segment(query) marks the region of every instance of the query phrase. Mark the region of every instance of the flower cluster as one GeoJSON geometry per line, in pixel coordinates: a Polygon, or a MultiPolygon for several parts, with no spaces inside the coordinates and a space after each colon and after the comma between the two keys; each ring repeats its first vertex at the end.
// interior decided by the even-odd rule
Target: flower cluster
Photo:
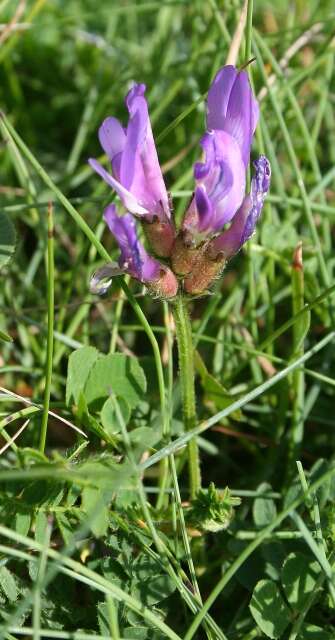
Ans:
{"type": "Polygon", "coordinates": [[[165,298],[174,298],[181,287],[187,294],[196,295],[205,292],[222,270],[227,262],[253,234],[270,184],[271,171],[269,161],[262,155],[254,162],[255,174],[252,179],[250,193],[246,195],[246,179],[252,141],[259,115],[258,104],[252,93],[247,73],[229,65],[219,70],[208,92],[207,105],[207,130],[200,143],[205,157],[194,165],[195,188],[191,201],[185,213],[180,229],[176,230],[172,217],[170,200],[162,174],[153,137],[145,95],[145,84],[136,84],[125,97],[130,119],[125,129],[116,118],[108,117],[99,128],[99,141],[111,163],[112,173],[107,172],[94,158],[89,160],[91,166],[118,195],[127,213],[119,217],[115,205],[109,205],[103,215],[120,248],[118,265],[110,264],[94,275],[93,290],[97,290],[100,279],[126,272],[144,284],[154,293],[165,298]],[[140,220],[147,240],[155,257],[149,255],[138,238],[134,216],[140,220]]]}

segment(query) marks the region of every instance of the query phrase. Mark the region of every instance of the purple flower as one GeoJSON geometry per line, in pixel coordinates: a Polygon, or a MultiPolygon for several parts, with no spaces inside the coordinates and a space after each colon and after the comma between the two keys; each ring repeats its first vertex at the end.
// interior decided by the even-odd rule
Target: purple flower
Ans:
{"type": "Polygon", "coordinates": [[[260,156],[254,163],[256,173],[251,182],[251,193],[244,198],[241,206],[235,215],[230,227],[210,243],[210,251],[215,257],[222,252],[226,260],[232,257],[253,234],[263,206],[264,200],[269,190],[271,175],[270,163],[265,156],[260,156]]]}
{"type": "Polygon", "coordinates": [[[120,248],[120,256],[118,262],[118,266],[113,263],[104,266],[95,273],[91,281],[91,291],[94,293],[105,293],[111,283],[111,277],[126,273],[144,284],[155,293],[164,297],[173,297],[177,294],[178,285],[177,281],[171,270],[149,255],[137,237],[136,225],[133,216],[129,213],[121,217],[117,215],[115,206],[111,204],[106,209],[104,213],[104,219],[115,238],[120,248]],[[108,278],[110,280],[105,284],[100,284],[108,278]]]}
{"type": "Polygon", "coordinates": [[[205,161],[196,163],[194,167],[194,175],[196,183],[194,197],[183,221],[183,228],[189,238],[196,242],[198,237],[204,238],[221,230],[224,225],[232,220],[242,203],[245,194],[246,172],[249,162],[251,145],[259,114],[258,104],[252,93],[247,73],[229,65],[222,68],[217,74],[208,92],[207,107],[207,132],[201,140],[201,145],[205,154],[205,161]]]}
{"type": "Polygon", "coordinates": [[[162,222],[170,219],[169,201],[158,159],[151,127],[145,95],[145,84],[135,84],[126,97],[126,104],[130,117],[126,129],[122,126],[118,120],[113,117],[106,118],[99,129],[99,139],[103,149],[111,161],[112,169],[112,176],[94,159],[89,160],[91,167],[116,191],[125,207],[128,211],[149,221],[156,217],[162,222]]]}
{"type": "Polygon", "coordinates": [[[148,254],[139,240],[138,240],[135,221],[132,215],[129,213],[121,217],[117,216],[115,205],[109,205],[104,212],[104,219],[115,238],[120,248],[119,266],[122,271],[129,274],[136,279],[144,283],[158,279],[161,266],[159,262],[150,256],[148,254]]]}
{"type": "Polygon", "coordinates": [[[207,130],[200,142],[205,158],[194,165],[195,191],[177,235],[172,221],[168,196],[159,164],[145,98],[145,84],[136,84],[127,95],[126,102],[130,117],[126,129],[113,117],[106,118],[99,130],[100,143],[111,162],[112,170],[111,175],[94,159],[89,160],[91,166],[117,193],[128,212],[122,217],[117,216],[114,204],[105,210],[104,217],[120,248],[118,265],[110,264],[102,268],[93,276],[91,290],[98,292],[106,291],[106,279],[125,272],[147,286],[153,293],[170,299],[177,295],[179,285],[175,273],[181,279],[183,290],[190,295],[202,294],[221,273],[227,260],[233,256],[252,235],[261,212],[270,183],[271,172],[268,160],[262,155],[254,164],[256,172],[252,180],[250,194],[246,195],[246,177],[252,141],[259,115],[258,103],[253,95],[247,73],[229,65],[219,70],[208,92],[207,107],[207,130]],[[166,259],[166,265],[149,255],[137,238],[134,217],[130,214],[140,217],[144,233],[155,255],[166,259]],[[229,229],[222,230],[229,223],[229,229]]]}

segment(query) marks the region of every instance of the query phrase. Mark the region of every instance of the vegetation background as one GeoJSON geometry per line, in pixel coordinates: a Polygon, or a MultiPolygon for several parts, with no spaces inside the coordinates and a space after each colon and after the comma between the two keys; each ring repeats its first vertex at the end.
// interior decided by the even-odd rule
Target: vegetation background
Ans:
{"type": "MultiPolygon", "coordinates": [[[[89,276],[104,262],[99,241],[114,258],[117,250],[102,220],[102,212],[112,195],[87,165],[87,157],[101,155],[96,129],[107,114],[125,120],[124,97],[132,81],[145,82],[159,155],[173,199],[176,221],[180,219],[192,191],[192,169],[204,128],[204,96],[215,73],[224,63],[243,7],[239,0],[110,1],[80,0],[0,0],[0,103],[1,107],[0,272],[0,403],[0,590],[1,638],[128,639],[194,638],[331,640],[335,638],[335,583],[332,566],[335,560],[334,405],[334,186],[335,166],[334,2],[255,1],[246,32],[251,37],[252,79],[262,109],[253,154],[266,153],[272,164],[272,186],[256,236],[230,264],[213,291],[193,304],[192,317],[196,351],[198,423],[210,419],[199,439],[204,489],[210,486],[192,507],[189,503],[177,361],[168,305],[149,297],[132,282],[133,305],[115,280],[110,295],[100,299],[88,293],[89,276]],[[162,436],[157,362],[163,364],[172,441],[182,438],[167,451],[162,436]],[[107,375],[117,388],[117,399],[104,397],[103,384],[107,375]],[[165,494],[159,485],[168,453],[170,462],[165,494]],[[234,497],[242,499],[233,516],[234,497]]],[[[238,64],[246,62],[242,40],[238,64]]]]}

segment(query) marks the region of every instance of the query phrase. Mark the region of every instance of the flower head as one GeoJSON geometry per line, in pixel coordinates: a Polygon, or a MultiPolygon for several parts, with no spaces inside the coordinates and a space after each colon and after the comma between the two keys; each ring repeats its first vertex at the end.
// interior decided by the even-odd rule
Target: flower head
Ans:
{"type": "Polygon", "coordinates": [[[145,95],[145,85],[136,83],[125,98],[130,118],[125,129],[115,117],[108,117],[99,128],[99,140],[111,163],[112,173],[107,172],[94,158],[89,160],[92,167],[115,191],[127,211],[126,215],[119,217],[113,204],[108,207],[104,216],[107,224],[117,241],[121,250],[118,267],[109,266],[95,276],[97,283],[99,277],[121,273],[128,273],[160,295],[170,298],[177,294],[178,288],[177,273],[185,292],[191,295],[202,294],[220,273],[226,263],[253,234],[270,184],[271,169],[268,160],[262,155],[254,164],[256,171],[252,180],[250,194],[246,195],[246,177],[252,141],[259,115],[258,103],[253,95],[247,73],[229,65],[219,70],[208,92],[206,121],[207,129],[200,142],[205,157],[194,165],[195,191],[177,234],[172,221],[168,195],[160,167],[153,137],[145,95]],[[145,235],[155,255],[167,259],[173,270],[149,255],[137,238],[134,218],[132,214],[141,220],[145,235]]]}
{"type": "Polygon", "coordinates": [[[89,160],[91,167],[116,191],[127,211],[141,218],[145,226],[145,232],[154,251],[157,255],[165,257],[170,255],[175,235],[170,213],[169,200],[158,159],[150,122],[144,84],[136,84],[128,93],[125,101],[130,115],[127,128],[123,127],[117,119],[113,117],[106,118],[99,129],[99,138],[101,146],[111,161],[112,175],[105,170],[94,158],[89,160]]]}
{"type": "Polygon", "coordinates": [[[183,229],[194,242],[220,231],[225,224],[231,221],[242,203],[245,194],[246,172],[249,161],[251,144],[258,118],[258,106],[251,89],[247,73],[229,65],[218,72],[208,92],[207,107],[207,131],[200,143],[206,156],[204,162],[197,162],[194,167],[194,176],[196,183],[194,197],[183,221],[183,229]]]}

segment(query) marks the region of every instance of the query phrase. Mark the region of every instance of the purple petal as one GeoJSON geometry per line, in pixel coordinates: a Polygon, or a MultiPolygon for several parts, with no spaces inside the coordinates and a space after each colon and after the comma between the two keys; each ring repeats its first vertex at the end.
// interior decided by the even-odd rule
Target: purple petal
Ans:
{"type": "Polygon", "coordinates": [[[123,127],[117,119],[112,117],[108,117],[103,121],[98,134],[100,143],[104,151],[111,161],[113,170],[115,177],[119,179],[119,172],[117,169],[116,157],[123,152],[126,141],[126,136],[123,127]]]}
{"type": "Polygon", "coordinates": [[[118,266],[133,277],[144,283],[149,283],[158,279],[160,275],[161,267],[159,262],[147,254],[143,246],[140,242],[137,237],[135,220],[131,214],[127,214],[121,217],[117,216],[115,205],[109,205],[104,212],[104,218],[110,230],[114,236],[120,248],[121,253],[118,266]]]}
{"type": "Polygon", "coordinates": [[[208,129],[223,129],[224,127],[225,120],[230,94],[238,72],[236,68],[231,65],[227,65],[218,71],[208,92],[207,103],[207,123],[208,129]]]}
{"type": "Polygon", "coordinates": [[[246,222],[241,241],[243,245],[251,236],[254,232],[256,224],[260,216],[266,195],[267,195],[270,186],[271,174],[271,167],[269,162],[265,156],[260,156],[254,163],[256,173],[251,182],[251,199],[252,205],[248,216],[246,222]]]}
{"type": "MultiPolygon", "coordinates": [[[[121,183],[128,189],[133,189],[135,193],[138,190],[138,186],[134,180],[137,176],[135,176],[135,171],[136,159],[140,160],[141,147],[143,146],[147,129],[147,119],[142,109],[137,109],[130,119],[128,124],[126,136],[126,142],[122,156],[120,176],[121,183]]],[[[145,182],[145,178],[141,162],[139,163],[141,170],[141,180],[145,182]]],[[[143,190],[143,185],[141,185],[141,190],[143,190]]]]}
{"type": "Polygon", "coordinates": [[[247,240],[251,237],[254,232],[256,224],[260,216],[265,198],[267,194],[270,185],[271,171],[270,164],[265,156],[261,156],[254,164],[256,172],[251,184],[251,193],[245,197],[241,207],[236,214],[229,229],[212,241],[211,246],[211,250],[214,255],[220,252],[224,253],[225,257],[229,258],[236,253],[247,240]]]}
{"type": "Polygon", "coordinates": [[[104,179],[106,183],[114,189],[119,196],[122,202],[127,209],[132,213],[136,215],[144,215],[148,213],[147,209],[141,206],[133,194],[122,186],[120,182],[115,179],[94,159],[89,159],[88,161],[91,167],[104,179]]]}
{"type": "Polygon", "coordinates": [[[221,131],[214,131],[210,134],[213,148],[207,158],[211,166],[210,166],[207,176],[201,182],[205,188],[212,205],[214,212],[211,230],[214,232],[220,230],[224,224],[230,221],[241,204],[245,190],[245,170],[242,159],[240,149],[235,139],[225,132],[221,131]]]}
{"type": "Polygon", "coordinates": [[[259,109],[257,101],[253,96],[249,80],[248,75],[245,71],[239,71],[233,66],[228,65],[219,70],[208,92],[207,107],[207,125],[209,129],[217,129],[225,131],[234,137],[240,146],[245,168],[249,162],[250,150],[253,135],[257,124],[259,114],[259,109]]]}
{"type": "Polygon", "coordinates": [[[200,141],[200,145],[205,153],[205,162],[196,162],[194,166],[194,176],[196,180],[204,180],[212,169],[215,163],[215,148],[213,134],[215,133],[212,131],[211,133],[207,132],[200,141]]]}
{"type": "Polygon", "coordinates": [[[127,130],[127,142],[124,155],[121,165],[121,175],[128,179],[134,167],[134,154],[139,154],[143,172],[140,179],[137,173],[133,173],[133,181],[135,176],[140,184],[133,182],[131,190],[139,188],[146,193],[145,206],[157,214],[164,212],[167,217],[170,217],[168,197],[159,162],[152,132],[148,111],[147,103],[144,96],[145,90],[145,84],[137,84],[129,92],[126,98],[126,102],[130,115],[130,119],[127,130]]]}
{"type": "Polygon", "coordinates": [[[212,220],[213,212],[213,207],[211,202],[207,195],[205,188],[202,186],[198,186],[195,191],[195,202],[199,220],[198,227],[200,231],[205,231],[210,225],[212,220]]]}
{"type": "Polygon", "coordinates": [[[257,124],[259,112],[257,102],[253,96],[248,76],[244,70],[238,73],[230,94],[223,129],[234,137],[240,146],[244,165],[247,166],[249,162],[251,144],[253,135],[257,124]]]}
{"type": "Polygon", "coordinates": [[[205,134],[200,143],[206,153],[205,161],[196,163],[194,167],[194,175],[198,184],[195,193],[195,197],[186,213],[183,223],[183,228],[194,234],[205,232],[214,233],[220,230],[224,225],[232,219],[242,202],[245,191],[245,170],[239,145],[233,137],[221,130],[214,130],[205,134]]]}

